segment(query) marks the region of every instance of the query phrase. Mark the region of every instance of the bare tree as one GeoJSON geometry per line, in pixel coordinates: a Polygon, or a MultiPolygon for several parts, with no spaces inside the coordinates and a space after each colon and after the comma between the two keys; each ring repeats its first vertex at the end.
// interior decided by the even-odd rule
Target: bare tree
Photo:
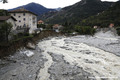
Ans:
{"type": "Polygon", "coordinates": [[[7,3],[9,2],[6,0],[0,0],[0,2],[7,3]]]}

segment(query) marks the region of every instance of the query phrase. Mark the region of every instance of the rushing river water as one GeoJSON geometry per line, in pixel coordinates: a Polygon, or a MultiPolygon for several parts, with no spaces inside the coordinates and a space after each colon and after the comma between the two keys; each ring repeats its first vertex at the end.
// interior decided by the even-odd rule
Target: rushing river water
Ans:
{"type": "Polygon", "coordinates": [[[102,32],[98,33],[94,36],[81,36],[81,35],[69,37],[60,37],[48,38],[41,41],[36,45],[36,49],[35,50],[21,49],[14,55],[2,60],[0,60],[0,80],[120,80],[120,37],[112,35],[109,31],[105,33],[102,32]]]}
{"type": "MultiPolygon", "coordinates": [[[[76,42],[70,38],[52,38],[52,39],[45,41],[43,41],[39,43],[39,47],[43,50],[44,50],[44,51],[43,55],[44,54],[48,60],[45,65],[45,68],[40,71],[40,76],[43,76],[48,75],[47,77],[44,77],[45,78],[41,77],[39,80],[50,80],[48,78],[49,75],[50,76],[49,73],[48,73],[46,68],[50,67],[50,66],[52,63],[53,62],[51,57],[49,57],[50,55],[45,53],[49,52],[48,51],[52,53],[60,55],[60,54],[64,56],[64,60],[68,62],[72,65],[76,64],[76,66],[82,67],[85,71],[90,73],[94,75],[97,80],[101,80],[102,78],[112,80],[120,80],[120,57],[119,57],[112,53],[108,52],[105,51],[95,47],[91,46],[88,45],[84,43],[76,42]]],[[[87,76],[90,78],[94,78],[95,77],[87,76]]],[[[113,38],[112,40],[114,40],[113,38]]]]}

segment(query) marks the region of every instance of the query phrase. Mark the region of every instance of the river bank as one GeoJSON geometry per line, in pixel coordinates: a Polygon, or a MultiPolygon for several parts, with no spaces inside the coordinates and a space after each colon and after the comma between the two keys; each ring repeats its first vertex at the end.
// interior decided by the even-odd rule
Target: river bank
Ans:
{"type": "Polygon", "coordinates": [[[18,40],[8,44],[5,44],[8,46],[0,46],[0,58],[3,58],[7,56],[12,55],[18,50],[21,48],[27,47],[25,46],[30,42],[36,44],[37,44],[38,41],[48,37],[51,36],[57,36],[61,35],[61,33],[57,33],[53,31],[49,30],[44,30],[46,31],[43,31],[36,35],[32,38],[29,38],[18,40]]]}

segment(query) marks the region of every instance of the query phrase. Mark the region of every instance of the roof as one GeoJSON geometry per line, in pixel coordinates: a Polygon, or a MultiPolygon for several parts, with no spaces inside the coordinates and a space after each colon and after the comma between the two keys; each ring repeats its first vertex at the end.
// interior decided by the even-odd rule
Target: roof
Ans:
{"type": "Polygon", "coordinates": [[[3,21],[7,20],[11,18],[15,21],[17,21],[14,17],[10,16],[0,16],[0,21],[3,21]]]}
{"type": "Polygon", "coordinates": [[[52,27],[56,28],[60,26],[59,24],[56,24],[52,27]]]}
{"type": "Polygon", "coordinates": [[[45,23],[41,20],[37,21],[40,23],[45,23]]]}
{"type": "Polygon", "coordinates": [[[41,20],[37,21],[40,22],[44,22],[41,20]]]}
{"type": "Polygon", "coordinates": [[[19,8],[19,9],[8,11],[10,13],[29,13],[33,14],[37,16],[38,15],[28,10],[23,8],[19,8]]]}

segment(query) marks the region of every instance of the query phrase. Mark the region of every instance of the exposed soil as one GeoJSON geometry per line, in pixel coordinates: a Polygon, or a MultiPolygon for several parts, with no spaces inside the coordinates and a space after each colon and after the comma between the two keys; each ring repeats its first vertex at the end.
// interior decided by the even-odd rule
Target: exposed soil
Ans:
{"type": "Polygon", "coordinates": [[[0,58],[3,58],[10,55],[14,54],[18,49],[26,47],[26,46],[28,42],[33,42],[31,43],[37,44],[38,41],[41,40],[50,36],[57,36],[61,35],[61,33],[57,33],[53,31],[49,30],[44,30],[46,31],[43,31],[39,34],[34,36],[33,38],[29,38],[17,41],[12,43],[6,44],[6,46],[0,46],[0,58]]]}

